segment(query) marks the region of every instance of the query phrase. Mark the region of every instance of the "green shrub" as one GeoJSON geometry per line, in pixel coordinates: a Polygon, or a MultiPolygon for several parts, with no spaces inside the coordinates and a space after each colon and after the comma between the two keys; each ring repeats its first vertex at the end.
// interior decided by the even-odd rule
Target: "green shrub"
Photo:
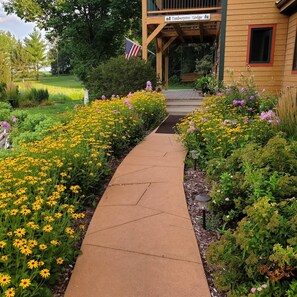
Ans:
{"type": "Polygon", "coordinates": [[[195,89],[202,90],[203,93],[208,93],[213,94],[216,92],[217,92],[222,89],[223,85],[218,80],[215,76],[214,74],[210,75],[205,75],[197,79],[196,83],[195,84],[195,89]]]}
{"type": "Polygon", "coordinates": [[[49,99],[49,94],[47,89],[38,89],[32,88],[29,92],[25,97],[27,100],[36,103],[40,103],[49,99]]]}
{"type": "Polygon", "coordinates": [[[231,296],[248,296],[252,288],[257,288],[264,284],[263,291],[256,293],[256,296],[278,297],[287,296],[286,292],[296,290],[296,284],[293,288],[293,284],[297,269],[297,260],[296,256],[297,248],[297,240],[296,236],[297,224],[296,216],[297,210],[297,202],[295,198],[286,200],[279,203],[271,202],[271,198],[264,197],[245,209],[246,216],[239,224],[235,231],[227,231],[218,242],[212,243],[208,252],[208,261],[214,266],[214,271],[215,283],[220,290],[226,290],[231,291],[231,296]]]}
{"type": "Polygon", "coordinates": [[[15,108],[19,107],[19,104],[20,94],[18,86],[11,82],[7,84],[6,89],[6,101],[10,103],[13,108],[15,108]]]}
{"type": "Polygon", "coordinates": [[[6,97],[6,83],[2,82],[0,82],[0,101],[4,101],[6,97]]]}
{"type": "Polygon", "coordinates": [[[103,96],[110,97],[113,95],[126,96],[129,92],[133,92],[145,88],[147,81],[151,81],[154,87],[156,84],[156,75],[154,69],[147,63],[143,60],[139,59],[126,59],[123,57],[116,57],[118,58],[113,58],[97,67],[92,71],[91,71],[86,83],[86,87],[89,89],[91,98],[100,98],[103,96]]]}

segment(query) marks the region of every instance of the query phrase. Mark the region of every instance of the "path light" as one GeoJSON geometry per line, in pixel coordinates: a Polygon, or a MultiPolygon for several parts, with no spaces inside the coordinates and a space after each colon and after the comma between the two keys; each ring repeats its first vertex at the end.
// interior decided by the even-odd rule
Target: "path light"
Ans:
{"type": "Polygon", "coordinates": [[[196,170],[197,165],[198,153],[197,155],[198,151],[196,150],[192,150],[191,152],[190,150],[191,157],[194,161],[194,170],[196,170]]]}
{"type": "Polygon", "coordinates": [[[200,195],[196,195],[195,197],[195,201],[198,202],[199,207],[202,211],[203,217],[203,228],[206,229],[206,213],[208,206],[208,202],[212,199],[206,194],[202,194],[200,195]]]}

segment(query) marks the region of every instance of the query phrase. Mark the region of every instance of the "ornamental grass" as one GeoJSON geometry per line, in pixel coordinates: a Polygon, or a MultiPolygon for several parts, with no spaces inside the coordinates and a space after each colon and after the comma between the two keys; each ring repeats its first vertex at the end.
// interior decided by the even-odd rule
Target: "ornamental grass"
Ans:
{"type": "Polygon", "coordinates": [[[84,227],[81,221],[84,217],[83,207],[91,202],[89,194],[98,192],[100,185],[110,170],[109,162],[112,157],[121,155],[126,149],[140,140],[146,131],[158,125],[166,115],[165,101],[162,95],[150,92],[138,92],[128,98],[96,101],[88,106],[77,108],[72,114],[68,113],[68,121],[58,124],[47,131],[47,136],[38,141],[23,143],[17,149],[13,149],[7,157],[0,158],[0,217],[1,221],[0,248],[0,295],[5,297],[12,296],[51,296],[48,286],[55,283],[64,265],[74,260],[79,251],[72,248],[80,236],[80,232],[84,227]]]}

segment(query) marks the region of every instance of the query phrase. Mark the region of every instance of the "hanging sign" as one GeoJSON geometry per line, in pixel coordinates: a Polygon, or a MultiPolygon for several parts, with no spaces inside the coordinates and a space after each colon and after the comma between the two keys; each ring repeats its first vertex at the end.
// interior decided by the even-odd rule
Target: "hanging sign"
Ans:
{"type": "Polygon", "coordinates": [[[190,15],[175,15],[165,16],[165,22],[183,22],[200,21],[207,21],[211,19],[211,18],[210,14],[194,14],[190,15]]]}

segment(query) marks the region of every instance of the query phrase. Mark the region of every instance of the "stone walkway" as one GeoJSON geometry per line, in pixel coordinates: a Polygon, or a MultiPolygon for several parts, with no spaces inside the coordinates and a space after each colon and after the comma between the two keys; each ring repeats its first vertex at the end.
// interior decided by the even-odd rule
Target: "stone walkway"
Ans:
{"type": "Polygon", "coordinates": [[[152,133],[142,142],[133,149],[118,168],[96,210],[82,245],[82,253],[78,258],[66,292],[65,297],[210,297],[209,290],[192,225],[188,214],[183,187],[183,177],[185,151],[174,135],[152,133]]]}

